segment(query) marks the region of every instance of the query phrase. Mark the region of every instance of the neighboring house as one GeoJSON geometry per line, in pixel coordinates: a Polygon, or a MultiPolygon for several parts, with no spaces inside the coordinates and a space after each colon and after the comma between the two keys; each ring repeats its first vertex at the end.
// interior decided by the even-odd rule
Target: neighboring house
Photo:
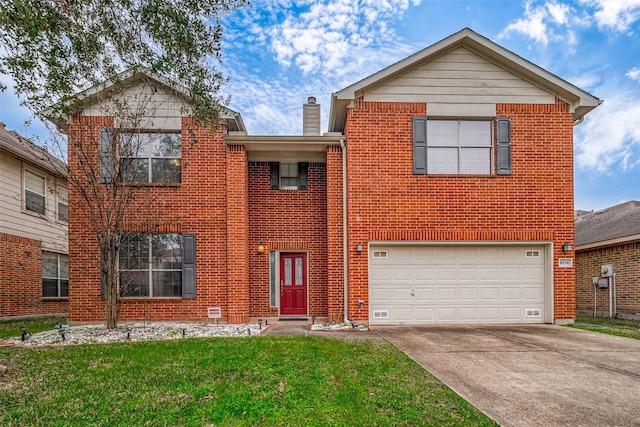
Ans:
{"type": "MultiPolygon", "coordinates": [[[[151,73],[124,74],[121,99],[138,99],[141,92],[150,94],[155,113],[149,113],[142,138],[158,138],[147,133],[172,134],[173,145],[182,144],[172,160],[176,168],[170,180],[154,179],[153,152],[136,159],[147,167],[137,189],[138,218],[154,215],[154,233],[135,236],[123,243],[122,276],[137,285],[128,289],[120,319],[207,320],[209,313],[219,313],[223,322],[240,323],[256,317],[317,317],[340,321],[346,318],[373,324],[480,323],[565,323],[575,318],[575,292],[573,202],[573,126],[602,101],[466,28],[441,41],[332,95],[328,133],[320,134],[320,107],[312,97],[303,107],[303,136],[255,136],[247,134],[240,115],[229,110],[220,116],[220,129],[208,133],[183,116],[184,98],[179,89],[151,73]],[[169,263],[172,242],[179,242],[183,256],[169,263]],[[151,193],[159,200],[150,210],[141,201],[151,193]],[[144,89],[142,81],[151,81],[151,90],[144,89]],[[196,144],[187,143],[195,134],[196,144]]],[[[104,317],[97,253],[71,245],[71,319],[77,322],[101,321],[104,317]]],[[[53,121],[69,135],[70,144],[78,143],[78,135],[91,135],[92,141],[109,141],[110,129],[118,124],[100,95],[113,89],[108,83],[87,93],[83,109],[53,121]]],[[[71,202],[70,234],[86,236],[85,244],[96,246],[85,211],[71,202]]]]}
{"type": "Polygon", "coordinates": [[[594,212],[576,211],[575,223],[577,310],[579,314],[600,317],[613,316],[640,319],[640,201],[631,201],[594,212]],[[594,286],[594,280],[597,276],[600,286],[594,286]],[[610,271],[603,272],[603,265],[610,271]]]}
{"type": "Polygon", "coordinates": [[[45,150],[12,131],[7,131],[4,123],[0,123],[0,318],[57,314],[66,314],[68,310],[68,290],[67,183],[64,164],[45,150]]]}

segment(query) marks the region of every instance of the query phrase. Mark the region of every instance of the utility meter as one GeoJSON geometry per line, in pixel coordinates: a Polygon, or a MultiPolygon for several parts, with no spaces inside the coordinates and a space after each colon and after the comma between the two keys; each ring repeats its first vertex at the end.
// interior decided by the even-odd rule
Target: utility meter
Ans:
{"type": "Polygon", "coordinates": [[[601,265],[601,276],[604,277],[612,277],[613,273],[613,267],[611,264],[601,265]]]}

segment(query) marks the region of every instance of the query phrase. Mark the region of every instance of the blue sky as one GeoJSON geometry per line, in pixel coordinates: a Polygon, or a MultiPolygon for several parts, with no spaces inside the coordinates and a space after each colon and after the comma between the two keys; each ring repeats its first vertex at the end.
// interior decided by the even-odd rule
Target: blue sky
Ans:
{"type": "MultiPolygon", "coordinates": [[[[235,11],[223,18],[224,34],[222,70],[231,78],[223,93],[231,96],[230,107],[241,113],[250,134],[301,134],[302,106],[308,96],[315,96],[322,105],[322,127],[326,130],[331,94],[467,26],[519,55],[604,100],[604,104],[587,115],[584,122],[575,128],[575,205],[576,209],[597,210],[630,200],[640,200],[640,0],[597,0],[485,1],[370,0],[252,0],[252,5],[235,11]]],[[[0,121],[26,136],[46,141],[47,135],[42,124],[35,120],[25,125],[31,116],[10,90],[0,95],[0,121]]],[[[12,83],[4,76],[0,76],[3,82],[12,83]]]]}

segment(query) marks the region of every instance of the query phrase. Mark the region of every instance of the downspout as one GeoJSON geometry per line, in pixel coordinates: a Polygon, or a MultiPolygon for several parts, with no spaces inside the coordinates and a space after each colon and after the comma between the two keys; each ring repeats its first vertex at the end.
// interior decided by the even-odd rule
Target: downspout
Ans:
{"type": "Polygon", "coordinates": [[[348,233],[347,220],[347,170],[346,147],[344,139],[340,140],[340,145],[342,153],[342,170],[343,204],[343,277],[344,285],[343,283],[344,299],[344,322],[348,323],[349,320],[348,315],[348,258],[347,260],[348,252],[348,238],[347,231],[348,233]]]}

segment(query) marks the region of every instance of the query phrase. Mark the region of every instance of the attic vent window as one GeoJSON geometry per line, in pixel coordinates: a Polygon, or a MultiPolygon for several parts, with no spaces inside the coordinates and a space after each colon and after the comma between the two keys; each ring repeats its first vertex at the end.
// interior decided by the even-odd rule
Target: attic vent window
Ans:
{"type": "Polygon", "coordinates": [[[541,317],[541,310],[538,308],[534,308],[536,309],[526,309],[526,317],[529,318],[537,318],[541,317]]]}
{"type": "Polygon", "coordinates": [[[379,310],[373,312],[373,318],[376,319],[387,319],[389,318],[389,314],[388,310],[379,310]]]}
{"type": "Polygon", "coordinates": [[[540,258],[540,251],[538,250],[526,250],[525,253],[525,257],[528,258],[540,258]]]}
{"type": "Polygon", "coordinates": [[[373,251],[373,258],[388,258],[388,252],[386,251],[379,250],[377,251],[373,251]]]}

